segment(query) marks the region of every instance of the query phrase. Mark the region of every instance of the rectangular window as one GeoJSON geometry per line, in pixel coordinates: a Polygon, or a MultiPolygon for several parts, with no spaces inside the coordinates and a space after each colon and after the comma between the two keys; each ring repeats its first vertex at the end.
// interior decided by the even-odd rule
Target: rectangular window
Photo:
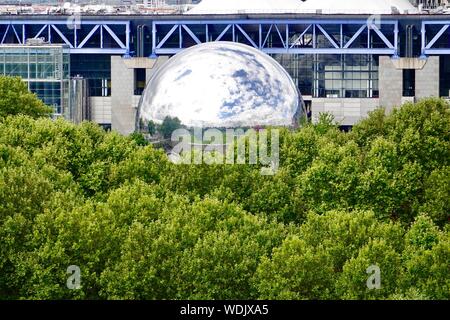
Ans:
{"type": "Polygon", "coordinates": [[[403,70],[403,96],[406,97],[414,97],[415,95],[415,70],[411,69],[406,69],[408,70],[403,70]]]}
{"type": "Polygon", "coordinates": [[[443,55],[441,56],[440,57],[440,96],[445,97],[450,97],[450,56],[448,55],[443,55]]]}
{"type": "Polygon", "coordinates": [[[372,98],[378,96],[378,58],[371,55],[317,55],[316,66],[314,74],[314,81],[315,85],[314,92],[314,97],[341,98],[372,98]]]}
{"type": "Polygon", "coordinates": [[[141,95],[143,92],[145,88],[146,84],[146,69],[140,68],[136,69],[134,69],[134,94],[137,95],[141,95]]]}
{"type": "Polygon", "coordinates": [[[77,54],[70,56],[70,63],[71,65],[70,72],[72,76],[80,76],[88,80],[89,94],[91,96],[111,96],[111,55],[93,55],[77,54]]]}

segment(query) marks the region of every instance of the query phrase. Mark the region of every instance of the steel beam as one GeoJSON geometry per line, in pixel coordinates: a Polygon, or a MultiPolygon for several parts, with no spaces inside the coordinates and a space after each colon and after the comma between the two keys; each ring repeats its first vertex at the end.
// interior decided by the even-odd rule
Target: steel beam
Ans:
{"type": "Polygon", "coordinates": [[[313,19],[297,20],[243,19],[234,20],[165,20],[153,22],[153,34],[162,40],[153,45],[153,54],[174,54],[185,48],[182,42],[178,48],[173,48],[166,46],[167,41],[173,36],[176,29],[183,27],[196,42],[208,42],[211,32],[211,26],[215,26],[220,30],[214,41],[219,41],[232,29],[232,41],[238,41],[246,43],[267,53],[281,53],[294,54],[298,53],[327,54],[391,54],[395,57],[398,53],[398,20],[382,20],[375,26],[367,23],[367,20],[333,20],[313,19]],[[364,30],[369,31],[370,27],[379,36],[385,47],[373,49],[369,38],[361,48],[350,48],[364,30]],[[336,41],[332,35],[327,31],[325,26],[335,26],[339,31],[341,37],[340,41],[336,41]],[[330,48],[320,48],[317,42],[318,37],[323,35],[330,44],[330,48]],[[344,33],[344,25],[358,31],[344,33]],[[236,38],[236,32],[241,33],[244,37],[236,38]],[[345,43],[344,36],[350,37],[349,41],[345,43]],[[306,36],[313,41],[303,41],[306,36]],[[270,37],[275,37],[276,41],[269,41],[270,37]],[[203,26],[200,28],[193,28],[189,26],[203,26]],[[390,37],[395,40],[393,45],[391,42],[390,37]],[[161,26],[167,26],[163,32],[161,26]],[[283,36],[281,30],[286,31],[283,36]],[[206,36],[202,33],[206,30],[206,36]],[[252,32],[248,31],[251,27],[252,32]]]}
{"type": "Polygon", "coordinates": [[[444,46],[437,48],[434,47],[437,42],[442,38],[444,34],[448,33],[450,25],[450,20],[440,20],[434,21],[436,20],[430,21],[426,20],[422,21],[421,34],[421,57],[425,58],[429,55],[446,55],[450,54],[450,42],[446,41],[444,46]],[[441,27],[435,35],[431,37],[427,37],[427,26],[439,26],[441,27]]]}
{"type": "Polygon", "coordinates": [[[27,20],[0,20],[0,26],[5,26],[4,31],[0,33],[1,44],[13,44],[15,43],[24,44],[27,39],[44,37],[48,43],[60,43],[70,46],[70,54],[83,53],[88,53],[97,54],[101,53],[110,54],[123,54],[130,50],[130,21],[111,21],[89,20],[83,19],[79,21],[65,20],[27,20]],[[95,33],[99,33],[100,37],[100,41],[96,40],[93,48],[84,48],[87,42],[95,33]],[[79,39],[80,33],[79,26],[93,26],[88,35],[83,39],[79,39]],[[105,47],[103,39],[104,29],[113,38],[111,47],[105,47]],[[112,27],[120,27],[120,36],[112,27]],[[8,33],[13,36],[8,38],[8,33]],[[18,30],[22,30],[20,36],[18,30]],[[34,26],[32,31],[30,26],[34,26]],[[66,30],[71,30],[68,34],[66,30]]]}

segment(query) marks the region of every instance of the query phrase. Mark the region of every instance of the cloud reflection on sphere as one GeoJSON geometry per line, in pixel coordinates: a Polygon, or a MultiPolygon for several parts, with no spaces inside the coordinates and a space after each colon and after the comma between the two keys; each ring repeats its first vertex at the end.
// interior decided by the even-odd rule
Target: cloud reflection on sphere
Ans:
{"type": "Polygon", "coordinates": [[[221,128],[256,127],[261,126],[297,126],[300,118],[303,114],[303,105],[300,93],[290,76],[279,63],[269,56],[254,48],[242,44],[230,42],[209,42],[186,49],[171,58],[156,71],[145,88],[139,107],[137,117],[137,127],[152,121],[159,124],[167,117],[180,119],[182,124],[188,127],[221,128]]]}

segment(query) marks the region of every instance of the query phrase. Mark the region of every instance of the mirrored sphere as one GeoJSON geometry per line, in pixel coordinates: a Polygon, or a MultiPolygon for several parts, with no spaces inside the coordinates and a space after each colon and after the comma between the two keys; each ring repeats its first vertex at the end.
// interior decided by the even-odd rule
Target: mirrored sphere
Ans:
{"type": "Polygon", "coordinates": [[[166,117],[177,118],[187,127],[219,128],[231,128],[269,126],[297,126],[300,118],[304,114],[303,103],[299,92],[291,77],[279,63],[269,56],[262,52],[246,45],[230,42],[210,42],[191,47],[179,53],[171,58],[156,71],[146,86],[138,108],[136,125],[139,130],[151,121],[160,124],[166,117]]]}

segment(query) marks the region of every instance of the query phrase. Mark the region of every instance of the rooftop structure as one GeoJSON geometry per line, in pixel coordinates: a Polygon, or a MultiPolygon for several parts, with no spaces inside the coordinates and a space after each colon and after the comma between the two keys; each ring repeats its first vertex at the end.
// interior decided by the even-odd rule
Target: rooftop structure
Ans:
{"type": "Polygon", "coordinates": [[[52,0],[0,0],[0,15],[70,15],[74,14],[91,15],[161,15],[185,13],[189,15],[246,14],[279,14],[284,13],[295,14],[380,14],[414,14],[418,13],[435,14],[450,13],[449,0],[334,0],[209,0],[88,0],[76,0],[72,1],[52,0]]]}
{"type": "Polygon", "coordinates": [[[412,3],[417,6],[419,6],[423,9],[436,9],[440,8],[444,9],[448,7],[450,5],[448,0],[413,0],[412,3]]]}
{"type": "Polygon", "coordinates": [[[227,1],[219,0],[202,0],[200,3],[187,12],[187,14],[229,14],[252,13],[298,13],[302,12],[301,5],[302,7],[302,0],[279,0],[275,1],[271,0],[225,0],[227,1]]]}
{"type": "Polygon", "coordinates": [[[271,0],[203,0],[196,6],[187,12],[187,14],[227,14],[250,13],[309,13],[332,14],[393,14],[418,13],[417,9],[407,0],[347,0],[343,1],[335,0],[279,0],[275,1],[271,0]]]}
{"type": "Polygon", "coordinates": [[[188,0],[181,0],[177,2],[161,0],[126,1],[128,0],[106,1],[84,0],[68,2],[70,1],[35,1],[18,0],[10,1],[0,0],[0,15],[71,15],[75,14],[88,15],[123,15],[138,14],[143,15],[170,14],[179,13],[187,10],[186,4],[191,2],[188,0]]]}
{"type": "Polygon", "coordinates": [[[347,0],[343,1],[337,0],[305,0],[301,6],[301,11],[306,12],[328,14],[414,14],[419,12],[408,0],[347,0]]]}

